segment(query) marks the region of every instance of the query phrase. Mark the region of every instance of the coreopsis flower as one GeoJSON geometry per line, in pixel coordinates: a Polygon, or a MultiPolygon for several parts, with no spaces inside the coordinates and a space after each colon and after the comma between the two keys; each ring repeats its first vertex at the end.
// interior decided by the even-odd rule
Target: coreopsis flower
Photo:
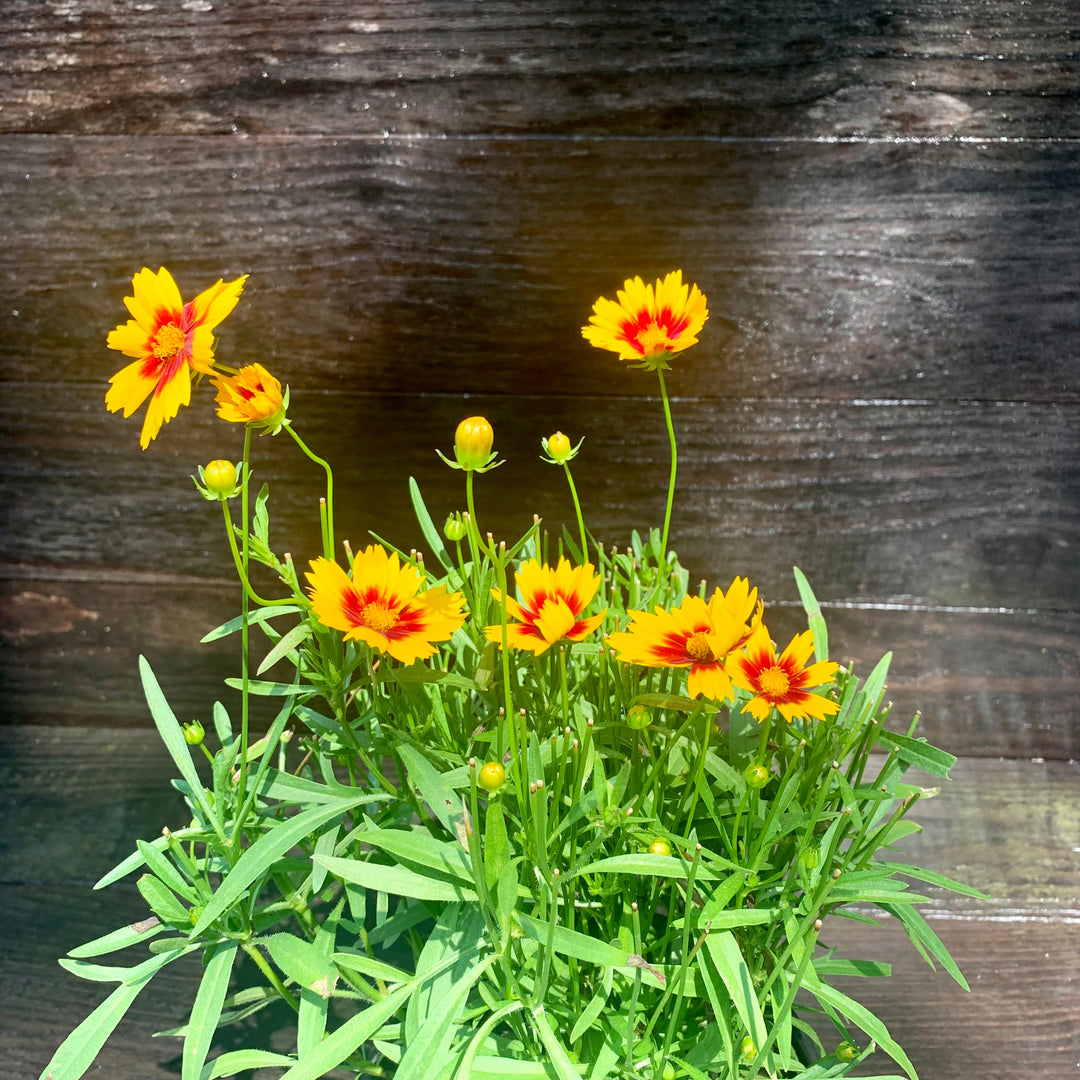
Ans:
{"type": "Polygon", "coordinates": [[[748,640],[761,619],[762,607],[757,600],[757,588],[751,589],[746,578],[736,578],[726,594],[717,588],[708,602],[698,596],[687,596],[677,608],[667,611],[658,606],[653,613],[630,611],[631,622],[626,630],[608,635],[608,644],[617,650],[619,660],[647,667],[688,667],[687,693],[692,697],[704,696],[715,701],[723,701],[732,697],[732,681],[726,667],[727,658],[748,640]]]}
{"type": "Polygon", "coordinates": [[[746,644],[745,655],[733,656],[728,663],[733,684],[755,695],[743,708],[760,722],[765,720],[774,707],[789,724],[794,718],[822,720],[839,711],[839,703],[810,691],[833,681],[839,664],[829,661],[820,661],[806,666],[814,651],[814,635],[810,629],[796,635],[778,659],[765,625],[757,625],[746,644]]]}
{"type": "Polygon", "coordinates": [[[389,553],[380,545],[374,543],[354,557],[351,577],[336,563],[321,557],[311,561],[311,571],[307,573],[313,610],[322,625],[343,631],[346,640],[360,640],[407,665],[436,653],[433,642],[448,640],[464,621],[463,598],[460,593],[450,593],[442,586],[421,592],[422,574],[411,566],[402,566],[396,553],[389,553]]]}
{"type": "Polygon", "coordinates": [[[640,277],[628,278],[617,294],[617,303],[601,296],[595,303],[587,326],[582,328],[583,337],[596,347],[617,352],[620,360],[633,361],[651,370],[667,369],[666,356],[693,346],[708,316],[705,297],[696,286],[683,284],[681,270],[676,270],[657,280],[655,286],[645,284],[640,277]]]}
{"type": "Polygon", "coordinates": [[[256,363],[238,369],[235,375],[216,374],[211,381],[217,391],[217,416],[228,422],[258,424],[268,432],[275,433],[284,423],[288,400],[288,388],[283,395],[280,381],[260,364],[256,363]]]}
{"type": "Polygon", "coordinates": [[[111,377],[105,404],[110,411],[122,410],[126,419],[150,397],[140,437],[140,445],[144,450],[157,435],[163,423],[169,422],[190,399],[192,377],[213,372],[213,330],[235,307],[247,275],[226,283],[220,280],[185,305],[170,272],[162,266],[156,274],[144,266],[132,279],[133,296],[125,297],[125,304],[133,318],[108,333],[107,346],[137,359],[111,377]]]}
{"type": "MultiPolygon", "coordinates": [[[[561,557],[555,569],[534,559],[529,560],[514,574],[520,601],[506,596],[506,610],[511,619],[506,628],[508,646],[540,655],[560,640],[581,641],[601,623],[604,612],[584,619],[582,614],[595,595],[600,585],[600,577],[589,562],[574,568],[566,558],[561,557]]],[[[486,627],[485,633],[488,640],[501,643],[503,631],[501,624],[486,627]]],[[[492,589],[492,595],[501,603],[502,597],[500,590],[492,589]]]]}

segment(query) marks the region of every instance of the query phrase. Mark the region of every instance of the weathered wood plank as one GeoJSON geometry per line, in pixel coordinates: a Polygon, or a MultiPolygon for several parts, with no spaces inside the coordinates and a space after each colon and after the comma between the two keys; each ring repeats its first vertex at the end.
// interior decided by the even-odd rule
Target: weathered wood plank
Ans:
{"type": "MultiPolygon", "coordinates": [[[[133,851],[136,838],[153,839],[165,825],[175,829],[188,822],[181,798],[168,784],[176,771],[155,731],[21,726],[0,728],[0,810],[9,827],[0,841],[0,864],[5,882],[12,884],[89,885],[133,851]],[[117,802],[116,777],[124,777],[123,799],[117,802]],[[70,818],[64,830],[55,828],[61,818],[70,818]],[[79,806],[79,815],[70,817],[72,806],[79,806]]],[[[920,800],[909,814],[926,831],[903,841],[902,858],[963,880],[991,896],[989,903],[955,896],[921,885],[935,899],[927,910],[940,918],[977,918],[1019,919],[1080,917],[1074,881],[1079,870],[1080,805],[1076,798],[1080,776],[1078,762],[961,758],[945,783],[913,773],[915,781],[942,787],[941,795],[920,800]]]]}
{"type": "MultiPolygon", "coordinates": [[[[1080,924],[1075,906],[1078,820],[1076,763],[1035,763],[962,760],[941,799],[920,802],[913,815],[928,828],[905,843],[905,853],[920,863],[961,877],[994,893],[992,904],[935,900],[927,914],[973,986],[968,996],[942,972],[932,975],[895,926],[872,929],[836,918],[827,922],[823,940],[845,954],[888,960],[895,966],[892,979],[856,981],[842,988],[877,1011],[927,1079],[964,1080],[975,1074],[1022,1080],[1033,1074],[1060,1076],[1076,1055],[1074,1019],[1080,1006],[1080,924]]],[[[102,988],[79,981],[54,966],[55,958],[81,942],[146,915],[142,899],[126,884],[93,893],[86,884],[129,850],[133,835],[152,836],[163,821],[176,822],[162,783],[172,770],[152,732],[47,731],[0,729],[0,809],[7,824],[0,899],[6,916],[0,925],[0,1009],[13,1020],[0,1029],[0,1057],[11,1080],[36,1077],[58,1043],[101,997],[102,988]],[[115,776],[125,776],[124,808],[115,806],[115,776]],[[69,822],[66,831],[52,827],[60,815],[69,822]]],[[[198,966],[194,961],[171,968],[147,991],[99,1059],[99,1067],[117,1080],[170,1075],[178,1050],[170,1041],[150,1041],[150,1033],[181,1023],[195,990],[198,966]]],[[[272,1040],[268,1017],[258,1030],[246,1029],[245,1037],[272,1040]]]]}
{"type": "Polygon", "coordinates": [[[138,265],[168,263],[188,294],[219,277],[251,272],[247,296],[222,329],[223,354],[289,368],[298,387],[517,393],[543,385],[560,394],[652,394],[654,381],[588,346],[578,332],[598,294],[612,295],[627,274],[655,275],[680,265],[709,294],[711,317],[700,345],[678,357],[673,391],[698,396],[1078,400],[1074,331],[1080,317],[1080,144],[897,145],[657,140],[446,139],[442,140],[0,137],[0,198],[6,206],[7,259],[0,271],[0,377],[7,381],[97,381],[112,371],[103,336],[124,315],[121,300],[138,265]]]}
{"type": "MultiPolygon", "coordinates": [[[[1077,611],[1080,606],[1080,408],[1056,404],[679,399],[672,405],[681,449],[673,540],[692,576],[726,585],[736,573],[750,574],[773,600],[796,599],[790,566],[801,565],[823,601],[1077,611]]],[[[480,481],[477,495],[482,527],[509,541],[524,532],[538,512],[556,533],[575,520],[562,473],[540,460],[540,437],[559,429],[587,440],[573,468],[589,526],[607,544],[626,544],[632,531],[662,525],[670,449],[659,401],[639,398],[314,394],[294,385],[291,411],[299,432],[337,468],[338,535],[366,544],[369,529],[406,549],[421,543],[408,494],[408,477],[417,477],[437,523],[464,504],[462,477],[439,462],[434,449],[451,450],[455,424],[472,412],[490,417],[505,465],[480,481]]],[[[198,463],[240,454],[241,432],[215,418],[212,388],[205,386],[145,454],[138,449],[139,420],[125,420],[103,409],[103,379],[96,385],[9,385],[0,406],[4,450],[0,486],[9,526],[0,546],[3,562],[38,566],[35,575],[47,579],[50,567],[111,569],[220,579],[230,576],[219,508],[198,498],[189,479],[198,463]]],[[[256,440],[253,461],[258,483],[271,483],[272,542],[301,560],[320,551],[317,506],[323,477],[286,437],[256,440]]],[[[669,381],[682,389],[679,371],[669,381]]]]}
{"type": "MultiPolygon", "coordinates": [[[[178,716],[207,720],[212,702],[221,699],[233,709],[236,695],[223,686],[224,678],[238,674],[235,643],[197,644],[204,632],[236,613],[235,586],[143,575],[122,586],[115,580],[71,576],[4,581],[1,592],[4,636],[0,636],[0,669],[3,673],[0,723],[147,727],[150,723],[137,675],[137,656],[147,655],[178,716]]],[[[1076,703],[1080,698],[1080,672],[1075,644],[1080,631],[1077,614],[843,607],[827,609],[832,655],[845,662],[851,658],[864,676],[886,651],[894,651],[888,690],[900,726],[919,708],[923,711],[922,729],[931,740],[956,754],[1041,756],[1050,759],[1080,758],[1080,729],[1076,721],[1076,703]]],[[[797,606],[770,605],[768,617],[771,631],[783,643],[806,624],[797,606]]],[[[256,708],[256,719],[265,724],[269,717],[256,708]]]]}
{"type": "Polygon", "coordinates": [[[289,4],[283,0],[235,3],[137,4],[103,0],[66,4],[8,0],[0,62],[0,126],[7,131],[103,133],[301,133],[462,132],[741,135],[1076,136],[1078,10],[1066,0],[1009,0],[989,6],[970,0],[829,3],[825,0],[792,0],[748,9],[730,0],[703,6],[681,0],[583,5],[561,0],[489,3],[411,2],[289,4]]]}

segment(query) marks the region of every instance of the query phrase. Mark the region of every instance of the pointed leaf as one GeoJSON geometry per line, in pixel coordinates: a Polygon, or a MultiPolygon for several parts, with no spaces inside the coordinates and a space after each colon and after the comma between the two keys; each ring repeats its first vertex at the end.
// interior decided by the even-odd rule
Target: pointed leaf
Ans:
{"type": "Polygon", "coordinates": [[[200,1080],[209,1049],[220,1018],[238,945],[237,941],[228,941],[217,947],[206,966],[191,1012],[182,1054],[182,1080],[200,1080]]]}

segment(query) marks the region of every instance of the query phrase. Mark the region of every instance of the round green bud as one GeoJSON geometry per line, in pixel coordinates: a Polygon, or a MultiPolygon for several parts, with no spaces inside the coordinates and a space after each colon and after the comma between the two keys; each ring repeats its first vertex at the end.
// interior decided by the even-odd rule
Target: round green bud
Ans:
{"type": "Polygon", "coordinates": [[[491,424],[483,417],[475,416],[464,419],[458,426],[455,435],[455,456],[459,465],[467,471],[484,468],[490,458],[493,442],[493,430],[491,424]]]}
{"type": "Polygon", "coordinates": [[[467,526],[463,519],[460,512],[455,511],[448,516],[445,523],[443,531],[446,539],[455,542],[461,541],[467,535],[467,526]]]}
{"type": "Polygon", "coordinates": [[[205,466],[203,472],[203,480],[208,491],[220,497],[228,497],[235,489],[237,481],[237,471],[234,464],[226,460],[216,459],[205,466]]]}
{"type": "Polygon", "coordinates": [[[835,1055],[838,1060],[846,1062],[853,1061],[857,1054],[857,1048],[852,1042],[845,1040],[836,1046],[835,1055]]]}
{"type": "Polygon", "coordinates": [[[669,843],[663,839],[657,838],[649,845],[648,852],[655,855],[671,856],[671,848],[669,843]]]}
{"type": "Polygon", "coordinates": [[[486,791],[493,792],[498,790],[505,780],[506,774],[503,765],[496,761],[491,761],[483,765],[478,774],[478,782],[486,791]]]}
{"type": "Polygon", "coordinates": [[[800,864],[806,869],[813,869],[817,867],[820,861],[820,849],[815,845],[804,850],[799,857],[800,864]]]}
{"type": "Polygon", "coordinates": [[[669,1062],[665,1062],[661,1076],[663,1080],[675,1080],[676,1072],[674,1066],[669,1062]]]}
{"type": "Polygon", "coordinates": [[[742,1040],[740,1046],[740,1054],[745,1059],[751,1059],[755,1057],[757,1053],[757,1049],[751,1036],[747,1035],[742,1040]]]}
{"type": "Polygon", "coordinates": [[[627,712],[626,719],[627,724],[632,728],[636,730],[643,730],[648,726],[651,719],[650,711],[645,705],[637,704],[632,706],[627,712]]]}
{"type": "Polygon", "coordinates": [[[203,725],[199,721],[195,720],[190,723],[182,726],[182,730],[185,741],[190,745],[199,745],[203,742],[205,733],[203,725]]]}
{"type": "Polygon", "coordinates": [[[771,778],[771,774],[770,770],[760,763],[753,763],[746,768],[744,772],[744,777],[748,785],[753,789],[761,789],[768,783],[771,778]]]}

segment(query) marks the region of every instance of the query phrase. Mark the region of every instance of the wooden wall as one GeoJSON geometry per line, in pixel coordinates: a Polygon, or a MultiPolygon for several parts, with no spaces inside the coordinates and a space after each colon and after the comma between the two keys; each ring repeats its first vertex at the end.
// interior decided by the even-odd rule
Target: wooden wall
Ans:
{"type": "MultiPolygon", "coordinates": [[[[895,650],[890,692],[900,715],[922,708],[926,734],[962,758],[944,799],[926,806],[922,858],[993,893],[991,904],[934,908],[975,989],[967,996],[913,960],[888,985],[867,990],[927,1078],[1067,1076],[1080,1055],[1080,818],[1078,814],[1080,543],[1080,11],[1072,0],[736,0],[572,3],[568,0],[181,0],[0,0],[0,432],[0,673],[0,808],[15,828],[0,839],[5,1009],[33,1006],[37,1016],[0,1034],[5,1077],[33,1077],[94,999],[52,962],[64,949],[140,911],[133,890],[89,895],[86,884],[177,812],[137,685],[135,657],[147,653],[181,716],[206,710],[235,659],[197,639],[235,608],[217,509],[197,498],[188,476],[201,461],[239,455],[238,435],[213,417],[207,390],[142,453],[137,422],[104,412],[104,388],[122,360],[103,346],[138,267],[168,265],[187,296],[220,277],[251,274],[242,302],[220,331],[223,362],[264,362],[290,384],[297,429],[338,467],[341,525],[357,546],[371,529],[406,547],[420,541],[407,504],[407,477],[418,478],[437,518],[461,504],[460,479],[435,458],[464,414],[488,414],[507,464],[480,485],[480,514],[497,535],[516,535],[536,510],[557,530],[570,513],[557,472],[539,462],[539,437],[558,428],[586,440],[577,475],[594,533],[614,544],[661,518],[668,447],[654,382],[579,338],[593,300],[636,272],[650,278],[678,266],[708,294],[711,317],[698,346],[676,359],[669,380],[682,452],[674,540],[686,566],[716,585],[748,572],[771,602],[778,637],[798,626],[791,564],[805,570],[827,608],[835,657],[868,665],[895,650]],[[58,819],[67,825],[60,849],[42,843],[58,819]]],[[[299,558],[316,552],[318,475],[281,440],[257,443],[256,477],[272,482],[272,535],[299,558]]],[[[171,1044],[142,1036],[180,1021],[175,988],[146,1003],[101,1058],[115,1080],[170,1075],[171,1044]]],[[[848,932],[856,946],[882,956],[897,944],[848,932]]]]}

